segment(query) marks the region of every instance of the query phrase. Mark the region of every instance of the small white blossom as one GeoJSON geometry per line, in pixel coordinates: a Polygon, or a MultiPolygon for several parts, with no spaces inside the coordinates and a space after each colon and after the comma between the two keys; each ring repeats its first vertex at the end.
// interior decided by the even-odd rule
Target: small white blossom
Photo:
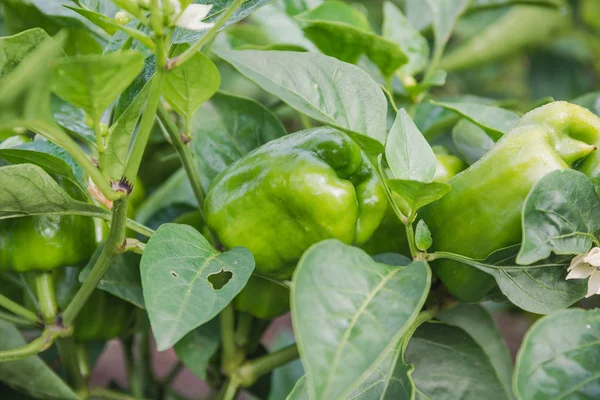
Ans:
{"type": "Polygon", "coordinates": [[[175,25],[189,30],[200,31],[208,29],[212,27],[215,23],[205,23],[201,21],[206,18],[212,7],[212,5],[196,4],[191,4],[185,8],[177,20],[175,25]]]}
{"type": "Polygon", "coordinates": [[[600,294],[600,248],[594,246],[588,253],[576,256],[572,260],[568,269],[569,272],[566,279],[584,279],[589,277],[588,284],[588,289],[586,297],[589,297],[596,294],[600,294]]]}

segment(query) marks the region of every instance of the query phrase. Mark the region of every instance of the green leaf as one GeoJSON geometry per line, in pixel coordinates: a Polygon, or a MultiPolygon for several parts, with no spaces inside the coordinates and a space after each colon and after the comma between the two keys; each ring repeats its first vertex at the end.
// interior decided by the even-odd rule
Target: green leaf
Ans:
{"type": "Polygon", "coordinates": [[[466,11],[472,0],[426,0],[430,12],[434,37],[434,44],[433,59],[438,60],[442,55],[449,39],[460,16],[466,11]]]}
{"type": "Polygon", "coordinates": [[[175,345],[174,350],[179,360],[197,377],[204,380],[207,378],[207,370],[209,367],[211,359],[218,350],[221,341],[219,319],[214,317],[213,319],[190,332],[175,345]]]}
{"type": "MultiPolygon", "coordinates": [[[[460,119],[456,112],[437,105],[430,101],[425,101],[416,105],[412,118],[416,125],[426,138],[431,139],[451,128],[460,119]]],[[[444,98],[443,101],[464,102],[494,105],[499,101],[483,97],[470,95],[463,95],[461,96],[455,96],[448,98],[444,98]]]]}
{"type": "Polygon", "coordinates": [[[450,325],[456,326],[462,329],[470,335],[482,348],[488,357],[491,363],[504,387],[507,397],[512,398],[512,385],[513,363],[508,349],[501,333],[496,326],[490,314],[480,305],[474,305],[461,303],[451,309],[444,311],[437,315],[437,318],[450,325]]]}
{"type": "Polygon", "coordinates": [[[250,17],[251,20],[259,25],[262,31],[267,37],[272,44],[281,44],[294,45],[310,51],[318,51],[312,42],[305,37],[303,31],[298,25],[297,21],[294,19],[285,11],[284,6],[281,2],[272,2],[253,13],[250,17]]]}
{"type": "Polygon", "coordinates": [[[347,132],[370,153],[381,153],[386,136],[386,116],[387,108],[385,96],[379,87],[367,73],[358,67],[342,62],[334,58],[314,53],[303,53],[280,51],[230,51],[216,50],[217,55],[234,66],[238,70],[265,90],[277,96],[291,107],[318,121],[334,126],[347,132]]]}
{"type": "MultiPolygon", "coordinates": [[[[169,104],[174,108],[177,113],[189,121],[197,110],[217,91],[220,85],[220,75],[216,66],[207,56],[197,51],[192,58],[182,65],[170,71],[165,82],[164,91],[164,95],[169,104]]],[[[186,45],[181,45],[176,47],[173,56],[175,57],[190,47],[186,45]]]]}
{"type": "Polygon", "coordinates": [[[395,121],[389,133],[386,144],[385,149],[386,160],[394,177],[398,179],[419,181],[424,182],[430,182],[435,174],[437,163],[435,155],[427,141],[423,136],[414,123],[405,109],[401,109],[398,113],[395,121]]]}
{"type": "Polygon", "coordinates": [[[173,346],[190,331],[214,318],[244,287],[254,268],[254,261],[252,255],[247,249],[238,247],[224,253],[215,250],[202,235],[190,226],[166,223],[160,226],[150,239],[143,253],[141,265],[142,286],[146,308],[157,343],[157,350],[162,351],[173,346]],[[211,281],[215,276],[229,278],[222,287],[218,288],[211,281]]]}
{"type": "Polygon", "coordinates": [[[529,193],[524,204],[522,216],[523,240],[517,259],[517,263],[527,265],[546,258],[552,253],[559,254],[579,254],[587,252],[592,246],[594,238],[597,238],[600,232],[600,200],[596,194],[594,186],[589,178],[584,174],[574,170],[567,169],[552,172],[540,179],[529,193]]]}
{"type": "Polygon", "coordinates": [[[600,397],[600,365],[598,361],[600,354],[600,310],[570,309],[542,318],[534,324],[525,337],[518,354],[514,375],[514,392],[519,400],[540,399],[596,399],[600,397]]]}
{"type": "Polygon", "coordinates": [[[440,323],[425,323],[418,328],[408,344],[405,355],[406,361],[414,365],[414,370],[412,378],[416,388],[416,394],[418,399],[454,400],[458,399],[465,400],[506,400],[508,397],[487,355],[478,343],[461,328],[440,323]]]}
{"type": "Polygon", "coordinates": [[[410,180],[388,179],[386,183],[390,189],[396,193],[403,201],[398,204],[403,214],[412,219],[418,210],[426,205],[431,203],[441,198],[449,192],[451,188],[448,184],[435,182],[431,182],[427,183],[423,182],[410,180]]]}
{"type": "Polygon", "coordinates": [[[361,381],[372,374],[379,364],[399,341],[417,315],[423,304],[429,290],[431,272],[426,262],[418,261],[404,267],[391,266],[378,263],[361,250],[333,239],[323,241],[310,247],[303,255],[294,274],[291,289],[291,304],[293,324],[302,361],[308,377],[307,382],[310,398],[336,399],[346,398],[360,385],[361,381]]]}
{"type": "Polygon", "coordinates": [[[174,204],[179,204],[191,206],[197,208],[198,206],[197,201],[184,169],[180,169],[173,174],[143,202],[137,210],[135,220],[143,224],[147,224],[153,215],[154,215],[160,210],[174,204]]]}
{"type": "MultiPolygon", "coordinates": [[[[263,6],[271,2],[273,0],[245,0],[241,6],[236,10],[226,23],[225,27],[229,26],[251,14],[253,12],[263,6]]],[[[228,8],[233,4],[235,0],[195,0],[194,4],[208,4],[213,6],[208,15],[203,21],[209,23],[217,21],[226,10],[228,8]]],[[[176,28],[173,36],[172,43],[176,44],[183,43],[193,43],[200,39],[209,30],[199,31],[192,31],[180,28],[176,28]]]]}
{"type": "Polygon", "coordinates": [[[435,104],[456,112],[467,119],[485,129],[493,140],[497,140],[503,135],[509,132],[515,125],[520,118],[520,116],[514,112],[497,107],[488,105],[462,102],[432,102],[435,104]]]}
{"type": "Polygon", "coordinates": [[[491,254],[487,259],[482,261],[461,257],[458,261],[486,272],[494,277],[502,292],[512,303],[526,311],[539,314],[545,314],[564,309],[583,298],[587,290],[586,280],[566,280],[567,268],[573,256],[552,256],[547,259],[526,267],[517,264],[516,258],[520,245],[516,245],[507,248],[501,249],[491,254]]]}
{"type": "Polygon", "coordinates": [[[110,128],[105,140],[107,141],[105,152],[100,154],[100,168],[111,180],[118,180],[123,177],[126,163],[132,138],[138,122],[144,108],[150,90],[151,82],[148,82],[136,97],[122,113],[110,128]]]}
{"type": "Polygon", "coordinates": [[[97,206],[73,199],[40,167],[31,164],[7,165],[0,168],[0,219],[31,215],[58,214],[72,214],[98,217],[109,212],[97,206]]]}
{"type": "Polygon", "coordinates": [[[211,180],[232,163],[256,148],[268,142],[286,134],[284,126],[269,110],[254,100],[219,92],[213,96],[209,102],[196,113],[192,123],[194,133],[191,145],[191,149],[195,156],[201,175],[203,185],[206,189],[211,180]]]}
{"type": "Polygon", "coordinates": [[[57,60],[55,72],[52,82],[52,88],[54,93],[66,101],[82,109],[95,121],[99,121],[104,111],[133,80],[142,69],[144,59],[141,53],[134,51],[123,51],[99,55],[75,56],[57,60]]]}
{"type": "Polygon", "coordinates": [[[96,146],[96,138],[93,131],[85,122],[85,113],[81,109],[74,106],[58,97],[53,95],[51,99],[51,109],[52,119],[58,124],[64,128],[78,139],[84,141],[87,145],[96,146]]]}
{"type": "Polygon", "coordinates": [[[466,162],[471,165],[475,163],[478,160],[494,146],[495,142],[481,127],[466,119],[461,119],[454,127],[452,131],[452,139],[458,151],[466,162]]]}
{"type": "Polygon", "coordinates": [[[419,220],[416,227],[415,232],[415,242],[417,249],[423,251],[427,251],[431,246],[433,242],[430,231],[426,224],[424,220],[419,220]]]}
{"type": "Polygon", "coordinates": [[[429,46],[427,41],[410,23],[397,6],[387,0],[384,4],[384,18],[382,30],[384,37],[393,42],[398,44],[401,49],[408,57],[408,62],[399,69],[396,73],[399,77],[408,76],[412,76],[424,70],[428,63],[429,57],[429,46]]]}
{"type": "Polygon", "coordinates": [[[527,4],[543,6],[554,7],[558,8],[564,6],[564,3],[560,0],[474,0],[472,6],[471,4],[471,9],[482,9],[494,7],[502,7],[507,5],[516,4],[527,4]]]}
{"type": "MultiPolygon", "coordinates": [[[[27,54],[24,57],[18,65],[13,65],[12,70],[0,79],[0,124],[9,127],[13,127],[16,119],[19,127],[21,121],[29,121],[37,119],[50,119],[50,65],[62,52],[61,46],[65,38],[65,32],[60,32],[52,38],[45,40],[27,54]]],[[[12,68],[7,66],[6,70],[12,68]]]]}
{"type": "MultiPolygon", "coordinates": [[[[140,265],[140,256],[132,253],[125,253],[117,257],[99,283],[97,287],[99,289],[105,291],[138,307],[144,309],[145,307],[142,290],[139,263],[140,265]]],[[[81,272],[78,279],[82,283],[86,280],[92,268],[92,264],[88,264],[81,272]]]]}
{"type": "Polygon", "coordinates": [[[24,164],[28,163],[36,165],[40,167],[50,174],[61,175],[69,178],[76,182],[83,183],[83,170],[75,161],[68,152],[53,143],[46,141],[37,140],[32,142],[24,144],[14,148],[6,149],[0,149],[0,158],[5,160],[12,164],[24,164]]]}
{"type": "Polygon", "coordinates": [[[21,62],[24,58],[34,50],[43,42],[50,37],[45,31],[39,28],[34,28],[14,35],[0,38],[0,79],[4,77],[14,70],[21,62]]]}
{"type": "Polygon", "coordinates": [[[307,384],[306,374],[298,380],[291,393],[287,396],[286,400],[310,400],[307,384]]]}
{"type": "Polygon", "coordinates": [[[119,30],[119,26],[113,19],[106,16],[100,13],[84,8],[67,5],[64,6],[82,16],[91,22],[95,25],[99,27],[112,36],[119,30]]]}
{"type": "MultiPolygon", "coordinates": [[[[26,392],[31,395],[37,398],[64,400],[76,400],[80,398],[64,383],[56,373],[37,356],[32,356],[27,358],[15,361],[4,362],[0,363],[0,380],[10,386],[26,392]]],[[[0,350],[5,350],[12,349],[24,346],[26,343],[17,329],[11,324],[0,320],[0,350]]]]}
{"type": "Polygon", "coordinates": [[[408,365],[404,363],[402,353],[403,341],[400,341],[386,356],[372,373],[347,400],[409,400],[413,398],[414,394],[414,386],[410,377],[414,369],[412,365],[408,365]]]}
{"type": "Polygon", "coordinates": [[[384,76],[391,76],[401,66],[407,62],[408,58],[399,45],[395,42],[373,33],[366,17],[359,11],[352,6],[339,1],[328,1],[311,10],[296,16],[300,22],[306,37],[312,41],[323,53],[349,63],[357,63],[361,55],[365,54],[379,69],[384,76]]]}
{"type": "Polygon", "coordinates": [[[4,0],[5,6],[16,7],[15,11],[19,12],[19,16],[36,22],[40,24],[51,25],[53,30],[62,27],[73,28],[72,32],[83,29],[89,31],[99,38],[104,40],[108,39],[108,35],[101,29],[86,19],[64,6],[65,0],[4,0]],[[37,13],[30,13],[33,9],[37,13]]]}

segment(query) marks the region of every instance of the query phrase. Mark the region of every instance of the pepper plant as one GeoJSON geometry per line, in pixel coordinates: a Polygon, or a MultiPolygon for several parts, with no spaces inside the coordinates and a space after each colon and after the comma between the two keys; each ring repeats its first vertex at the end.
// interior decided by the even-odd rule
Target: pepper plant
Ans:
{"type": "Polygon", "coordinates": [[[185,367],[208,387],[192,398],[297,400],[396,399],[600,399],[600,316],[594,296],[600,293],[600,92],[593,92],[600,78],[600,8],[596,0],[414,0],[352,3],[335,0],[0,0],[3,16],[0,41],[0,397],[10,399],[191,399],[175,379],[185,367]],[[122,343],[127,385],[96,386],[92,371],[106,342],[115,339],[122,343]],[[532,326],[518,343],[514,361],[491,314],[509,313],[532,326]],[[151,366],[154,353],[172,349],[177,362],[166,377],[157,377],[151,366]],[[290,314],[294,335],[284,334],[290,314]],[[279,326],[280,337],[273,341],[273,327],[279,326]]]}

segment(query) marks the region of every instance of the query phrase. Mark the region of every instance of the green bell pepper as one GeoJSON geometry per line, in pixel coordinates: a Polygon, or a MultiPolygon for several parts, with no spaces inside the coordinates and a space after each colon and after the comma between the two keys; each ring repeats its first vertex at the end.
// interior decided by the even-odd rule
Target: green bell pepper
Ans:
{"type": "MultiPolygon", "coordinates": [[[[94,224],[92,218],[72,215],[43,215],[13,218],[0,220],[0,270],[21,272],[36,271],[49,271],[63,266],[79,264],[89,259],[93,253],[96,247],[94,224]]],[[[86,201],[86,198],[77,186],[66,178],[56,177],[58,183],[68,195],[77,200],[86,201]]],[[[21,144],[18,140],[14,142],[21,144]]]]}
{"type": "Polygon", "coordinates": [[[388,206],[384,189],[369,161],[358,145],[345,134],[337,130],[323,127],[291,134],[269,142],[234,163],[216,177],[209,189],[205,203],[205,213],[208,227],[215,233],[226,249],[241,245],[251,250],[255,258],[257,273],[276,279],[290,278],[301,255],[311,245],[325,239],[336,238],[346,243],[359,245],[368,240],[380,223],[388,206]]]}
{"type": "Polygon", "coordinates": [[[288,312],[290,308],[290,290],[282,284],[257,276],[252,276],[242,291],[236,297],[233,304],[236,310],[246,312],[257,318],[267,320],[273,319],[288,312]]]}
{"type": "MultiPolygon", "coordinates": [[[[421,213],[433,236],[433,250],[451,252],[482,260],[495,250],[519,243],[521,239],[521,213],[526,196],[537,182],[548,173],[575,165],[577,169],[588,175],[595,181],[600,173],[600,155],[594,151],[600,140],[600,118],[582,107],[564,102],[554,102],[538,108],[524,115],[515,128],[501,138],[495,146],[472,166],[448,181],[452,188],[446,196],[424,208],[421,213]]],[[[447,259],[439,259],[432,263],[433,270],[454,297],[467,302],[479,302],[495,284],[493,277],[473,267],[447,259]]]]}

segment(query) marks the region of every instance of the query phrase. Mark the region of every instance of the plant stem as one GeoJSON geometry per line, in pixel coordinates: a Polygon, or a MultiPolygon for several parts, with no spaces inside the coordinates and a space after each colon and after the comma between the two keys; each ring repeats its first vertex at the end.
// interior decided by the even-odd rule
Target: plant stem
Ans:
{"type": "Polygon", "coordinates": [[[402,339],[402,354],[404,354],[410,340],[419,326],[435,317],[439,310],[438,308],[433,308],[431,309],[425,310],[419,313],[415,320],[404,335],[402,339]]]}
{"type": "Polygon", "coordinates": [[[48,271],[36,272],[34,276],[37,298],[41,314],[45,324],[51,324],[55,321],[58,311],[58,307],[56,301],[55,291],[52,272],[48,271]]]}
{"type": "Polygon", "coordinates": [[[129,390],[135,398],[141,398],[143,395],[142,383],[141,382],[135,366],[135,357],[133,353],[133,349],[135,340],[135,336],[130,339],[128,339],[123,342],[125,363],[126,367],[129,390]]]}
{"type": "Polygon", "coordinates": [[[254,384],[260,377],[276,368],[280,367],[298,358],[299,354],[296,344],[294,344],[277,351],[251,361],[244,363],[235,373],[239,380],[241,386],[248,387],[254,384]]]}
{"type": "Polygon", "coordinates": [[[41,134],[65,149],[85,171],[92,179],[97,186],[107,199],[115,201],[124,196],[124,193],[116,192],[112,187],[108,178],[104,176],[100,170],[92,164],[88,157],[75,141],[57,125],[37,120],[35,121],[25,121],[21,124],[34,132],[41,134]]]}
{"type": "Polygon", "coordinates": [[[0,293],[0,306],[13,313],[17,315],[34,324],[39,324],[40,320],[38,316],[33,312],[13,301],[0,293]]]}
{"type": "Polygon", "coordinates": [[[86,385],[85,380],[81,372],[76,346],[74,340],[71,338],[61,338],[56,342],[59,357],[67,375],[67,380],[71,387],[75,389],[78,393],[86,390],[86,385]]]}
{"type": "MultiPolygon", "coordinates": [[[[195,196],[198,203],[198,209],[203,221],[206,221],[204,211],[203,211],[205,196],[194,158],[188,146],[183,141],[180,133],[172,118],[161,103],[158,109],[159,120],[163,129],[169,137],[181,161],[195,196]]],[[[210,238],[213,244],[218,246],[218,237],[209,229],[210,238]]]]}
{"type": "Polygon", "coordinates": [[[205,221],[203,207],[205,196],[201,183],[199,175],[193,159],[193,156],[189,148],[183,141],[180,133],[172,118],[162,104],[158,107],[158,116],[164,130],[170,138],[173,145],[178,154],[198,203],[200,214],[205,221]]]}
{"type": "Polygon", "coordinates": [[[222,310],[220,316],[221,342],[222,344],[222,367],[226,375],[230,375],[234,371],[237,366],[236,359],[237,348],[235,338],[235,319],[233,307],[231,303],[222,310]]]}
{"type": "Polygon", "coordinates": [[[33,327],[37,326],[37,324],[23,318],[7,312],[0,311],[0,320],[3,320],[13,324],[17,326],[18,327],[33,327]]]}
{"type": "Polygon", "coordinates": [[[237,345],[241,348],[245,348],[248,343],[248,338],[250,333],[252,329],[253,316],[250,314],[245,312],[241,312],[238,317],[237,326],[235,337],[237,345]]]}
{"type": "Polygon", "coordinates": [[[140,398],[135,397],[122,393],[101,388],[90,390],[89,395],[90,398],[95,398],[107,400],[140,400],[140,398]]]}
{"type": "Polygon", "coordinates": [[[178,56],[168,60],[167,69],[170,70],[181,65],[191,58],[195,53],[199,51],[216,36],[218,32],[235,12],[246,0],[235,0],[210,30],[196,42],[186,50],[178,56]]]}
{"type": "Polygon", "coordinates": [[[228,379],[223,387],[220,395],[218,400],[233,400],[236,398],[240,385],[239,381],[235,377],[231,377],[233,378],[228,379]]]}
{"type": "Polygon", "coordinates": [[[124,245],[126,226],[127,203],[128,197],[121,199],[114,202],[113,215],[111,227],[108,237],[97,258],[94,256],[90,262],[93,266],[91,272],[66,309],[63,314],[63,323],[66,327],[72,325],[77,315],[96,287],[118,254],[122,253],[124,249],[124,245]]]}
{"type": "MultiPolygon", "coordinates": [[[[129,219],[127,219],[126,223],[126,227],[138,233],[147,237],[151,237],[155,231],[150,228],[143,225],[133,220],[129,219]]],[[[106,220],[110,221],[110,218],[106,220]]]]}
{"type": "Polygon", "coordinates": [[[3,362],[21,359],[31,356],[36,355],[50,347],[59,334],[57,331],[45,330],[42,335],[26,345],[15,349],[0,351],[0,363],[3,362]]]}
{"type": "Polygon", "coordinates": [[[163,379],[162,385],[165,389],[171,385],[172,383],[177,377],[182,370],[183,370],[184,366],[179,360],[175,365],[169,372],[167,376],[163,379]]]}
{"type": "Polygon", "coordinates": [[[143,115],[140,122],[139,128],[134,140],[131,152],[127,161],[124,172],[124,177],[130,182],[135,182],[145,149],[153,127],[162,92],[162,88],[166,77],[166,72],[165,68],[166,57],[165,40],[162,36],[156,39],[156,57],[157,61],[155,74],[152,79],[152,84],[143,115]]]}
{"type": "Polygon", "coordinates": [[[410,223],[405,225],[405,228],[411,256],[414,260],[418,253],[418,249],[416,248],[415,241],[415,237],[413,228],[412,223],[410,223]]]}

